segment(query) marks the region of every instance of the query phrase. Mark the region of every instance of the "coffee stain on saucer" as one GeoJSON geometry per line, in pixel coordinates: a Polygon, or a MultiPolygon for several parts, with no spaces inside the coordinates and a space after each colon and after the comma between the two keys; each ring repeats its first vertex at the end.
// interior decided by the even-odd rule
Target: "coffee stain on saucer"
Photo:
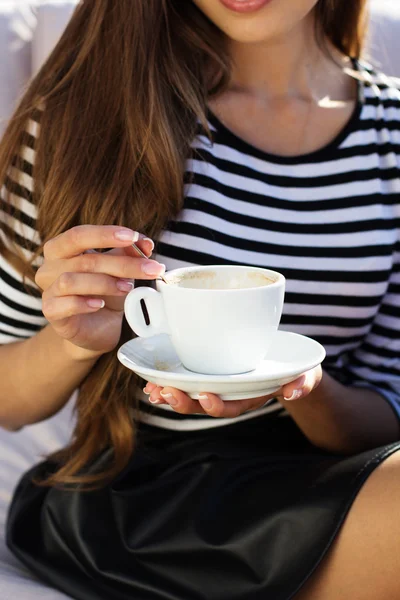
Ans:
{"type": "Polygon", "coordinates": [[[160,371],[167,371],[171,370],[171,364],[165,361],[155,359],[154,362],[154,369],[160,371]]]}

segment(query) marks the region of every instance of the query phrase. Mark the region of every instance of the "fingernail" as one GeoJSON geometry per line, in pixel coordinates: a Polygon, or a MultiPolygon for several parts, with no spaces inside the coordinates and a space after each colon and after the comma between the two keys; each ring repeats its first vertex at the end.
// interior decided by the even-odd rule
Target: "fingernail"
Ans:
{"type": "Polygon", "coordinates": [[[155,245],[152,239],[151,239],[147,237],[146,237],[142,239],[144,240],[143,241],[150,243],[152,248],[150,249],[154,250],[155,245]]]}
{"type": "Polygon", "coordinates": [[[128,292],[132,290],[134,286],[135,285],[131,282],[126,280],[118,280],[116,284],[117,288],[121,291],[124,292],[128,292]]]}
{"type": "Polygon", "coordinates": [[[143,261],[141,267],[143,272],[148,275],[161,275],[165,273],[165,265],[158,263],[154,261],[146,261],[148,262],[143,261]]]}
{"type": "Polygon", "coordinates": [[[161,391],[160,394],[163,397],[161,398],[168,399],[168,400],[174,397],[173,396],[171,393],[165,393],[161,391]]]}
{"type": "Polygon", "coordinates": [[[306,382],[306,375],[302,375],[301,377],[297,379],[296,383],[298,387],[297,389],[301,390],[305,384],[306,382]]]}
{"type": "Polygon", "coordinates": [[[101,299],[88,299],[86,302],[89,307],[94,308],[103,308],[105,305],[105,301],[101,299]]]}
{"type": "Polygon", "coordinates": [[[120,241],[124,241],[135,242],[139,240],[139,233],[135,231],[128,229],[121,229],[114,233],[114,237],[118,240],[120,241]]]}
{"type": "Polygon", "coordinates": [[[159,399],[154,399],[154,400],[150,398],[149,397],[149,402],[153,404],[160,404],[164,401],[159,399]]]}
{"type": "Polygon", "coordinates": [[[143,389],[143,391],[146,395],[150,395],[151,392],[147,391],[147,387],[146,385],[143,389]]]}
{"type": "Polygon", "coordinates": [[[291,401],[299,399],[302,395],[303,395],[301,390],[297,389],[295,389],[290,397],[284,397],[284,400],[287,401],[291,401]]]}
{"type": "Polygon", "coordinates": [[[202,405],[204,409],[208,410],[212,408],[212,402],[208,396],[204,394],[200,394],[198,397],[199,400],[201,400],[201,405],[202,405]]]}

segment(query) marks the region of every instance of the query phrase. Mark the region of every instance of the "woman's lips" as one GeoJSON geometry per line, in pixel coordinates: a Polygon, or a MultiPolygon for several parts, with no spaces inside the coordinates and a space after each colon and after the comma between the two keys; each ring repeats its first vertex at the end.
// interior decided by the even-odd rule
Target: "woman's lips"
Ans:
{"type": "Polygon", "coordinates": [[[262,8],[273,0],[219,0],[226,8],[239,13],[243,13],[254,12],[262,8]]]}

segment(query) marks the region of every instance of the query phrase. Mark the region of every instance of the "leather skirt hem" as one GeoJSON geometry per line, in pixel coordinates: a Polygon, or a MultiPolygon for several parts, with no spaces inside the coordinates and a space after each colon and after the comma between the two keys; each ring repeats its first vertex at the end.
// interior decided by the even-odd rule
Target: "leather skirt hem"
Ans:
{"type": "MultiPolygon", "coordinates": [[[[397,443],[349,457],[331,455],[313,447],[289,418],[266,416],[234,425],[197,432],[174,432],[141,426],[136,450],[127,467],[111,484],[92,492],[38,487],[31,482],[55,468],[48,461],[36,466],[21,479],[10,508],[7,527],[7,542],[11,550],[37,575],[76,600],[241,600],[291,600],[316,569],[332,544],[355,498],[369,475],[389,456],[400,449],[397,443]]],[[[87,469],[97,469],[109,458],[106,452],[87,469]]]]}

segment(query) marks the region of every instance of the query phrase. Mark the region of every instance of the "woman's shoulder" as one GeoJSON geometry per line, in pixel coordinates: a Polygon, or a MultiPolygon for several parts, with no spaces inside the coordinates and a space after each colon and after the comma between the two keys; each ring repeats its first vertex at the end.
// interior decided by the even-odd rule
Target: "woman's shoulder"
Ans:
{"type": "MultiPolygon", "coordinates": [[[[388,75],[369,63],[364,61],[358,61],[357,66],[357,78],[362,82],[363,86],[365,101],[368,103],[377,105],[382,104],[384,108],[392,108],[400,110],[400,78],[388,75]]],[[[400,120],[400,112],[399,117],[400,120]]]]}
{"type": "Polygon", "coordinates": [[[43,106],[38,106],[26,119],[19,145],[14,154],[0,186],[0,244],[13,251],[14,246],[9,240],[13,238],[26,259],[30,260],[36,251],[40,242],[39,235],[36,226],[38,215],[38,209],[35,191],[36,186],[35,173],[37,142],[40,135],[40,124],[43,111],[43,106]]]}
{"type": "Polygon", "coordinates": [[[21,140],[3,182],[2,193],[9,192],[9,201],[14,202],[16,197],[28,204],[33,204],[33,195],[35,184],[34,171],[36,159],[37,145],[38,139],[40,135],[41,121],[43,111],[43,107],[39,106],[27,117],[20,140],[21,140]]]}

